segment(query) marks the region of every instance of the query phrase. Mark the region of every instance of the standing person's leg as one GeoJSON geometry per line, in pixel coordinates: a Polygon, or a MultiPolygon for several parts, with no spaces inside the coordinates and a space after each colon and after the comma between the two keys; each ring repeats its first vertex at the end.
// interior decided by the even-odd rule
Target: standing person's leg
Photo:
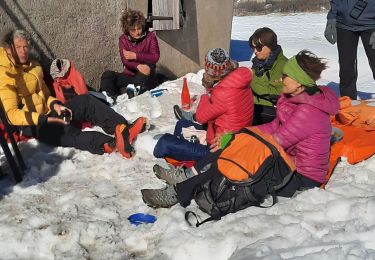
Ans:
{"type": "Polygon", "coordinates": [[[375,32],[375,29],[371,29],[373,30],[367,30],[362,32],[361,35],[361,39],[367,56],[371,70],[372,70],[374,81],[375,79],[375,48],[372,47],[369,43],[371,35],[375,32]]]}
{"type": "Polygon", "coordinates": [[[357,92],[356,83],[358,74],[357,67],[357,51],[359,36],[359,32],[351,32],[353,31],[337,28],[337,44],[339,59],[340,73],[339,71],[340,81],[340,96],[348,96],[353,100],[357,99],[357,92]]]}

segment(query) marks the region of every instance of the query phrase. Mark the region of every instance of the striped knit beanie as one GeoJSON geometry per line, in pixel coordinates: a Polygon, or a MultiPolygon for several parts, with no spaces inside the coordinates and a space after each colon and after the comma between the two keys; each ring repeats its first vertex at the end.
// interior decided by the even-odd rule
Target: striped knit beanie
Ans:
{"type": "Polygon", "coordinates": [[[51,75],[53,79],[60,77],[64,77],[67,73],[69,71],[70,65],[70,61],[67,59],[56,59],[52,61],[50,68],[50,75],[51,75]]]}
{"type": "Polygon", "coordinates": [[[235,64],[230,58],[228,54],[224,49],[220,48],[215,48],[210,50],[209,50],[205,58],[205,72],[210,76],[214,78],[221,78],[225,76],[230,72],[236,67],[235,64]]]}

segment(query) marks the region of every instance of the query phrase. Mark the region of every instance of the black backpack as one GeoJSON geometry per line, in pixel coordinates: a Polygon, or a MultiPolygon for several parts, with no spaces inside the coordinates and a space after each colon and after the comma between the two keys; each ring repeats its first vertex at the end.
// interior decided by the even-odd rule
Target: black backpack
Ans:
{"type": "Polygon", "coordinates": [[[290,180],[295,169],[294,165],[280,146],[274,141],[272,137],[265,135],[255,128],[244,129],[233,137],[229,144],[219,155],[217,161],[213,164],[209,170],[211,175],[210,179],[201,185],[195,192],[195,200],[201,210],[211,216],[200,223],[195,213],[191,211],[187,211],[184,218],[191,224],[189,220],[190,215],[194,215],[197,221],[196,226],[212,220],[219,220],[228,213],[233,213],[251,206],[264,207],[271,207],[277,202],[276,191],[284,187],[290,180]],[[233,180],[233,174],[245,174],[249,177],[243,180],[233,180]],[[228,178],[228,172],[231,172],[231,179],[228,178]],[[265,199],[269,204],[264,206],[265,199]],[[249,158],[245,163],[244,158],[249,158]],[[250,173],[249,168],[252,169],[250,173]]]}

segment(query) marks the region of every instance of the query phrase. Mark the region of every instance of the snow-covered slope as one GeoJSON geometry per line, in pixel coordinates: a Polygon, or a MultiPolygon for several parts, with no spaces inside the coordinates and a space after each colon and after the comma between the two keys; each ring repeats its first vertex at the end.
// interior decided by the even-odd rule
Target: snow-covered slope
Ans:
{"type": "MultiPolygon", "coordinates": [[[[154,136],[161,133],[172,132],[176,121],[172,111],[173,105],[179,103],[182,79],[159,86],[167,89],[157,102],[145,94],[130,100],[122,96],[114,109],[131,121],[139,116],[149,116],[153,126],[150,131],[140,135],[136,143],[137,156],[130,160],[123,159],[118,153],[100,156],[68,148],[52,148],[32,140],[19,145],[29,167],[23,182],[14,186],[7,177],[0,178],[0,259],[217,259],[375,259],[375,159],[373,158],[353,166],[343,162],[339,164],[325,190],[316,189],[303,192],[290,199],[283,199],[271,209],[250,208],[224,217],[221,221],[208,223],[198,228],[189,227],[184,220],[185,209],[177,205],[169,209],[152,209],[143,204],[139,189],[163,187],[163,183],[154,176],[151,168],[156,161],[152,154],[155,143],[154,136]],[[132,226],[126,218],[136,212],[151,213],[159,219],[153,224],[132,226]]],[[[279,41],[288,57],[306,48],[327,59],[330,67],[323,75],[322,83],[336,86],[338,81],[337,48],[324,40],[325,14],[298,14],[289,16],[275,15],[234,18],[232,38],[247,40],[255,29],[265,26],[274,29],[279,36],[279,41]]],[[[359,48],[359,89],[366,93],[374,92],[374,84],[363,49],[359,48]]],[[[202,93],[203,89],[199,84],[202,76],[202,71],[186,75],[192,95],[202,93]]],[[[204,217],[193,202],[189,208],[204,217]]]]}

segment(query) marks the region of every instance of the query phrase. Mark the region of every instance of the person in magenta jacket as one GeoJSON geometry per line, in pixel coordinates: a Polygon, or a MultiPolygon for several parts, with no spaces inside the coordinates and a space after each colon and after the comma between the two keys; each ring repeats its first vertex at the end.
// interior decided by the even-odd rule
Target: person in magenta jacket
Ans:
{"type": "Polygon", "coordinates": [[[125,93],[129,94],[129,98],[142,93],[157,86],[155,74],[156,64],[160,57],[160,52],[158,42],[154,33],[147,30],[144,15],[139,11],[131,10],[129,9],[123,13],[121,20],[123,32],[119,39],[119,51],[123,67],[123,72],[106,71],[102,74],[101,81],[101,90],[106,91],[108,95],[114,98],[121,94],[125,93]]]}
{"type": "Polygon", "coordinates": [[[320,76],[321,71],[327,66],[318,58],[310,52],[306,51],[302,51],[287,62],[283,70],[284,76],[284,87],[283,94],[280,98],[277,104],[276,117],[272,122],[259,126],[260,130],[272,135],[276,140],[294,160],[297,168],[297,174],[295,174],[290,184],[279,192],[281,196],[292,196],[296,190],[305,188],[318,187],[324,183],[329,164],[331,128],[330,117],[338,112],[339,106],[338,98],[334,92],[329,88],[324,86],[317,86],[315,82],[320,76]]]}
{"type": "Polygon", "coordinates": [[[250,69],[243,67],[236,68],[237,64],[230,60],[229,56],[225,50],[221,48],[216,48],[208,51],[205,61],[205,72],[203,76],[202,83],[209,92],[201,96],[199,103],[195,112],[185,112],[175,105],[175,110],[176,116],[180,119],[177,123],[175,129],[174,134],[164,134],[158,141],[154,149],[154,156],[158,158],[170,157],[179,161],[194,160],[198,160],[206,155],[209,151],[209,146],[212,142],[215,136],[230,131],[236,131],[252,124],[254,107],[252,91],[248,86],[252,78],[252,73],[250,69]],[[182,129],[193,125],[197,129],[201,130],[206,129],[206,140],[208,145],[204,144],[198,144],[189,142],[181,135],[182,129]],[[207,124],[207,128],[203,127],[207,124]]]}
{"type": "MultiPolygon", "coordinates": [[[[330,116],[337,114],[339,107],[338,98],[332,90],[324,86],[317,86],[316,82],[320,77],[321,72],[326,68],[325,63],[311,52],[303,50],[295,56],[288,60],[283,69],[283,81],[284,85],[283,92],[277,103],[276,118],[271,122],[257,127],[262,131],[272,135],[294,161],[296,165],[297,170],[283,188],[275,192],[279,196],[292,197],[296,191],[318,187],[324,182],[329,164],[329,158],[331,129],[330,116]]],[[[148,205],[155,208],[164,207],[170,207],[177,203],[184,207],[188,206],[198,190],[215,176],[214,171],[218,171],[216,167],[212,167],[220,154],[210,153],[189,170],[171,169],[155,172],[158,178],[165,180],[168,185],[162,189],[145,189],[141,191],[144,202],[148,205]]],[[[215,140],[211,148],[212,153],[225,147],[228,142],[224,142],[226,134],[215,140]]]]}

